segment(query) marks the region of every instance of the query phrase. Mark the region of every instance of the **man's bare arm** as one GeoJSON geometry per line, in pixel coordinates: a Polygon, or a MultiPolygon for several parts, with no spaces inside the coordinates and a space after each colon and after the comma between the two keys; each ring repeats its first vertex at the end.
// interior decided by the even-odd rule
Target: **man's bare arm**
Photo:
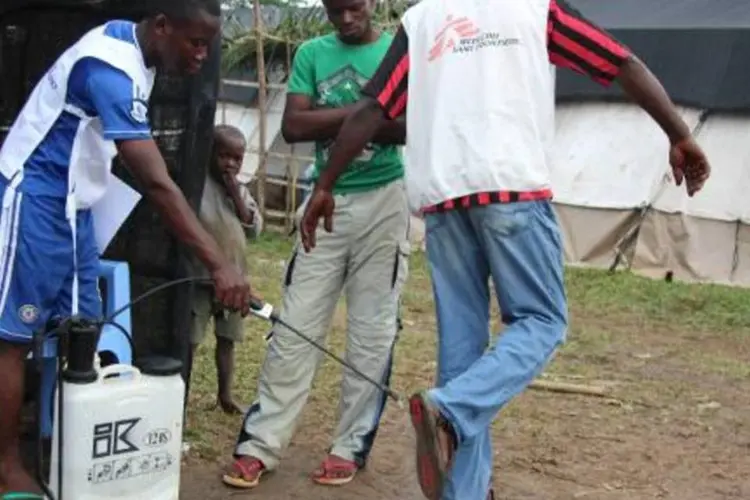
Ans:
{"type": "Polygon", "coordinates": [[[152,139],[146,140],[122,141],[117,142],[118,151],[126,166],[136,178],[147,196],[178,238],[192,249],[210,272],[218,270],[224,262],[224,258],[218,245],[203,227],[181,191],[171,178],[160,152],[152,139]]]}
{"type": "Polygon", "coordinates": [[[671,145],[669,157],[676,184],[680,186],[685,179],[688,196],[692,196],[701,189],[709,176],[711,169],[705,154],[697,143],[689,126],[685,123],[671,99],[656,76],[626,47],[608,33],[586,18],[565,0],[550,0],[548,31],[548,50],[550,61],[557,66],[565,67],[586,75],[606,87],[616,80],[627,96],[649,114],[663,130],[671,145]]]}
{"type": "MultiPolygon", "coordinates": [[[[334,140],[339,133],[342,125],[350,113],[356,108],[356,104],[341,108],[321,109],[315,109],[309,96],[299,94],[288,94],[282,122],[282,135],[287,143],[322,141],[334,140]]],[[[396,120],[392,121],[384,121],[372,139],[374,143],[400,145],[405,145],[406,129],[404,120],[396,120]]]]}
{"type": "Polygon", "coordinates": [[[626,95],[648,113],[664,131],[673,145],[691,136],[691,130],[679,114],[675,105],[658,79],[640,59],[632,55],[621,66],[617,80],[626,95]]]}
{"type": "Polygon", "coordinates": [[[406,145],[406,121],[404,117],[400,117],[394,120],[383,120],[380,125],[375,135],[371,141],[378,144],[397,145],[406,145]]]}
{"type": "Polygon", "coordinates": [[[281,134],[288,143],[323,141],[331,140],[335,138],[343,122],[353,107],[322,109],[315,109],[309,96],[298,94],[288,94],[282,121],[281,134]]]}
{"type": "Polygon", "coordinates": [[[331,191],[336,181],[352,161],[372,139],[380,128],[389,122],[377,100],[366,96],[356,106],[354,110],[345,121],[331,150],[326,169],[322,170],[315,188],[325,191],[331,191]]]}
{"type": "Polygon", "coordinates": [[[550,61],[557,66],[568,68],[585,75],[602,85],[609,86],[613,81],[617,81],[627,96],[646,111],[659,125],[674,144],[689,137],[691,132],[680,116],[662,85],[642,61],[637,58],[629,49],[578,11],[565,0],[550,0],[548,30],[548,50],[550,61]]]}

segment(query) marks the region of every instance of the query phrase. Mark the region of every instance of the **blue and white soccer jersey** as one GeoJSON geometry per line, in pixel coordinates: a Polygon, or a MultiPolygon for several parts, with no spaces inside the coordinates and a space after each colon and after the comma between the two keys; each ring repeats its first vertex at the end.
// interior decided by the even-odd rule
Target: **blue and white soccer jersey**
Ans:
{"type": "Polygon", "coordinates": [[[102,314],[98,284],[99,256],[90,206],[105,193],[112,158],[116,150],[114,141],[151,138],[146,109],[153,82],[153,72],[146,68],[135,37],[135,24],[125,21],[112,21],[90,32],[64,54],[40,81],[9,132],[0,152],[0,196],[3,202],[0,217],[0,340],[17,343],[28,343],[32,337],[53,315],[68,316],[76,309],[81,316],[98,319],[102,314]],[[75,308],[73,293],[76,287],[78,292],[75,308]]]}

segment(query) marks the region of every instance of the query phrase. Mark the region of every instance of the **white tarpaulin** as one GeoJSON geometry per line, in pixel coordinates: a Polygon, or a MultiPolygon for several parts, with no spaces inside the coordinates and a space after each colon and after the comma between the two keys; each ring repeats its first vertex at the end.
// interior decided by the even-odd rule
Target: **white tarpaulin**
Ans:
{"type": "MultiPolygon", "coordinates": [[[[552,169],[552,186],[556,202],[583,207],[629,209],[647,204],[657,190],[663,176],[668,170],[668,142],[662,131],[644,111],[633,105],[592,103],[584,104],[558,105],[556,115],[557,126],[552,169]]],[[[682,116],[692,128],[698,124],[700,112],[696,110],[682,109],[682,116]]]]}
{"type": "Polygon", "coordinates": [[[750,152],[750,117],[716,113],[706,114],[696,109],[681,109],[682,116],[693,129],[713,168],[711,177],[702,191],[692,198],[687,196],[684,185],[676,188],[671,178],[665,179],[665,173],[670,172],[668,161],[668,142],[660,129],[646,113],[634,105],[605,103],[587,104],[558,105],[557,131],[552,173],[555,202],[565,239],[565,256],[569,263],[609,268],[619,253],[634,271],[655,277],[673,276],[678,279],[750,286],[750,253],[747,253],[750,216],[750,152]],[[639,217],[638,209],[651,205],[643,218],[639,217]]]}

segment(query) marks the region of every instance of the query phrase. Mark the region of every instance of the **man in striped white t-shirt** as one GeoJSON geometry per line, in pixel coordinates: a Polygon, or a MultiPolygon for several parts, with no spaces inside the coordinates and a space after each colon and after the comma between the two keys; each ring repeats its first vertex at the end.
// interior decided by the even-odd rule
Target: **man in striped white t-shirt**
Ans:
{"type": "Polygon", "coordinates": [[[364,92],[366,96],[342,126],[323,175],[316,186],[302,224],[303,237],[312,242],[320,216],[329,220],[334,204],[330,189],[338,176],[384,122],[407,115],[406,180],[412,209],[425,214],[427,254],[433,283],[438,323],[438,387],[412,396],[410,408],[417,436],[418,473],[422,490],[431,500],[482,499],[491,496],[492,446],[489,426],[500,410],[538,375],[565,338],[569,320],[564,285],[561,235],[551,203],[550,169],[554,124],[554,65],[582,73],[605,86],[617,80],[627,95],[649,113],[663,129],[670,144],[670,160],[678,183],[684,181],[689,195],[694,195],[708,178],[710,165],[658,80],[628,49],[560,0],[461,0],[424,0],[406,12],[388,55],[364,92]],[[506,327],[491,351],[487,352],[491,278],[506,327]]]}

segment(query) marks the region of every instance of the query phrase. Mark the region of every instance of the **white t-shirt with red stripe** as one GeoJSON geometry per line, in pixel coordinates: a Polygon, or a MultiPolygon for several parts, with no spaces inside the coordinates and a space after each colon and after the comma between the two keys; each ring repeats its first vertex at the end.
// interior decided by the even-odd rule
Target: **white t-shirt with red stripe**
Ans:
{"type": "Polygon", "coordinates": [[[389,52],[363,93],[378,100],[387,115],[393,119],[405,113],[407,122],[406,181],[411,205],[414,211],[549,197],[551,150],[554,134],[554,66],[562,66],[588,75],[603,85],[611,83],[629,54],[628,50],[560,0],[461,0],[424,0],[406,12],[389,52]]]}

